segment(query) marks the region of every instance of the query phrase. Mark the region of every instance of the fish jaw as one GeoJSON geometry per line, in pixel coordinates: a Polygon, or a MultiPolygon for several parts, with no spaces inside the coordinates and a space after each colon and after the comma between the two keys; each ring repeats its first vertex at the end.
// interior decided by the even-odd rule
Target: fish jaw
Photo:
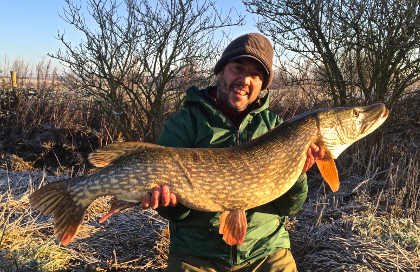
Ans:
{"type": "Polygon", "coordinates": [[[370,134],[383,124],[389,115],[389,111],[383,103],[373,104],[373,105],[358,107],[349,107],[337,108],[333,110],[324,112],[320,111],[317,116],[320,136],[317,143],[325,148],[326,151],[329,158],[335,159],[346,149],[352,144],[370,134]]]}

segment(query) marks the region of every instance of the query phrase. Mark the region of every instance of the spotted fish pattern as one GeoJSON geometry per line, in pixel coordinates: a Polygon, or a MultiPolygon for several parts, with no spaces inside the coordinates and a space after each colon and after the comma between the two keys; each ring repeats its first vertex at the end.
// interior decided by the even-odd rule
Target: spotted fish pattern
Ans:
{"type": "Polygon", "coordinates": [[[316,162],[321,173],[334,192],[339,189],[338,173],[334,161],[348,146],[372,132],[382,124],[388,116],[388,111],[383,103],[369,106],[325,109],[305,113],[285,122],[264,135],[248,143],[228,148],[171,148],[148,143],[134,142],[118,143],[108,146],[89,155],[90,162],[99,168],[95,173],[49,184],[31,194],[30,201],[33,207],[46,214],[51,214],[55,220],[55,231],[61,244],[67,245],[76,234],[88,206],[98,197],[108,195],[125,202],[138,203],[155,187],[164,184],[168,185],[181,204],[193,209],[211,212],[221,212],[219,232],[227,244],[233,245],[242,243],[246,230],[245,210],[262,205],[281,196],[291,188],[302,172],[306,159],[306,153],[311,143],[321,146],[326,152],[325,158],[316,162]]]}

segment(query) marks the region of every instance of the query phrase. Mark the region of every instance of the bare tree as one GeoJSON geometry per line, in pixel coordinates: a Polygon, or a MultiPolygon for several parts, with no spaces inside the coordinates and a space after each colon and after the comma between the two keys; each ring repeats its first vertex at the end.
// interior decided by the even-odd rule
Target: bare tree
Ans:
{"type": "Polygon", "coordinates": [[[131,140],[141,138],[147,141],[156,140],[166,114],[166,110],[173,99],[177,100],[187,84],[179,78],[185,78],[185,72],[194,70],[195,73],[203,74],[210,69],[210,65],[219,51],[219,41],[214,36],[216,30],[241,23],[241,18],[231,19],[230,14],[223,17],[215,8],[213,2],[192,0],[128,0],[118,3],[114,0],[88,0],[87,19],[83,14],[80,2],[76,5],[75,0],[67,0],[62,18],[83,34],[84,40],[75,46],[59,32],[58,38],[66,49],[50,55],[66,64],[77,80],[79,88],[87,94],[93,96],[102,103],[103,108],[118,127],[125,138],[131,140]],[[85,23],[88,19],[91,23],[85,23]]]}
{"type": "Polygon", "coordinates": [[[390,104],[397,100],[408,87],[420,79],[420,57],[419,53],[420,43],[420,0],[393,0],[389,1],[381,0],[346,0],[342,1],[334,0],[243,0],[249,12],[261,15],[261,21],[258,26],[261,31],[271,36],[274,42],[287,51],[292,56],[290,64],[295,64],[294,68],[299,69],[305,67],[307,59],[311,61],[314,66],[312,77],[327,85],[326,93],[333,99],[334,103],[343,105],[359,98],[366,102],[384,101],[390,104]]]}

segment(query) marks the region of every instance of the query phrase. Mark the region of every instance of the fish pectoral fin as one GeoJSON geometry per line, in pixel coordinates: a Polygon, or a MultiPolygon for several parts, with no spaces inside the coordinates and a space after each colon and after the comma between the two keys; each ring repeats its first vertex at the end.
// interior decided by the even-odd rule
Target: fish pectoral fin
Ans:
{"type": "Polygon", "coordinates": [[[247,227],[247,221],[246,216],[244,210],[234,210],[232,211],[224,211],[220,217],[219,234],[223,234],[223,239],[227,244],[231,246],[235,245],[242,244],[246,233],[247,227]]]}
{"type": "Polygon", "coordinates": [[[99,219],[99,223],[101,223],[105,222],[108,218],[117,213],[125,209],[133,207],[140,204],[141,203],[136,203],[120,200],[113,198],[111,201],[111,206],[110,210],[107,214],[103,216],[99,219]]]}
{"type": "Polygon", "coordinates": [[[333,192],[335,192],[339,189],[340,183],[338,175],[338,172],[335,163],[333,159],[323,159],[319,160],[316,160],[316,163],[321,174],[324,179],[328,184],[333,192]]]}

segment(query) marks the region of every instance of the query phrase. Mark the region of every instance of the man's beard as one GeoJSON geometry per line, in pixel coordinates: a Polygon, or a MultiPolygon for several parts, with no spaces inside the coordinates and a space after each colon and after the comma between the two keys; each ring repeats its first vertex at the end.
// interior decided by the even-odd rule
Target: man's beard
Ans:
{"type": "MultiPolygon", "coordinates": [[[[238,109],[232,106],[229,102],[229,97],[230,93],[235,91],[235,89],[239,89],[241,90],[245,88],[245,85],[238,83],[233,82],[231,85],[228,85],[226,81],[222,77],[217,79],[216,85],[218,89],[217,96],[218,100],[226,106],[236,111],[240,111],[240,109],[238,109]]],[[[250,92],[248,91],[246,95],[250,92]]]]}

